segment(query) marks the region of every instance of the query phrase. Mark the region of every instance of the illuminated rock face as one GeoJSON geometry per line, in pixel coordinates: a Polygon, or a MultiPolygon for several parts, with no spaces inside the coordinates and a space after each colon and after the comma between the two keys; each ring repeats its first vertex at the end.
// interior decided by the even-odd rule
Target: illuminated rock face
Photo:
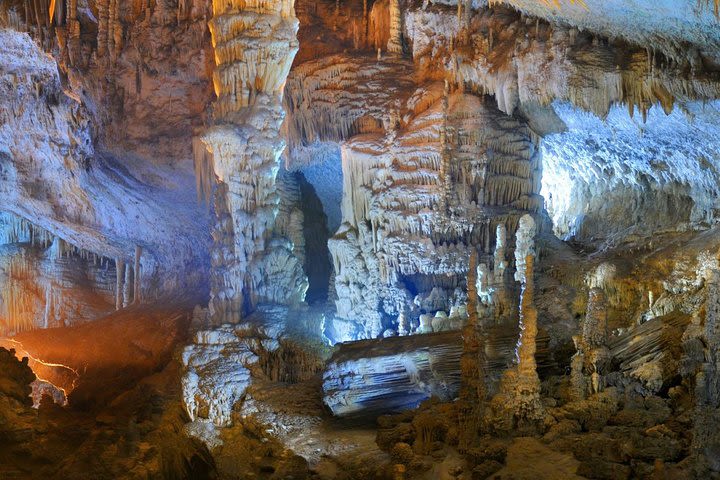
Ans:
{"type": "MultiPolygon", "coordinates": [[[[213,79],[217,99],[213,105],[214,124],[193,142],[198,193],[213,201],[214,217],[211,275],[210,325],[235,324],[263,303],[297,306],[304,301],[309,282],[303,268],[302,212],[293,214],[292,206],[299,194],[288,184],[278,186],[277,177],[285,142],[279,132],[285,115],[282,105],[283,87],[298,46],[296,35],[298,25],[292,1],[262,2],[252,3],[218,0],[213,2],[213,18],[210,23],[216,64],[213,79]],[[274,229],[279,214],[278,228],[274,229]]],[[[232,425],[231,413],[235,405],[243,396],[250,382],[250,365],[259,361],[245,342],[234,337],[234,328],[226,325],[218,329],[198,334],[193,345],[187,347],[184,360],[187,370],[183,380],[185,404],[192,420],[205,419],[190,426],[191,432],[213,447],[218,444],[216,428],[232,425]]],[[[271,338],[277,344],[278,334],[271,338]]]]}
{"type": "Polygon", "coordinates": [[[415,408],[423,401],[433,397],[448,401],[455,398],[459,389],[460,373],[458,366],[462,349],[458,332],[389,339],[382,345],[374,345],[370,340],[342,348],[330,361],[323,377],[324,402],[338,417],[394,412],[415,408]]]}
{"type": "MultiPolygon", "coordinates": [[[[182,360],[185,370],[182,380],[183,402],[192,422],[185,427],[189,434],[202,440],[211,448],[221,445],[221,428],[233,426],[233,412],[240,412],[243,417],[250,414],[253,407],[247,394],[253,380],[264,376],[263,371],[271,378],[283,376],[278,373],[284,365],[275,365],[275,375],[271,366],[273,355],[281,354],[284,341],[290,339],[286,329],[287,307],[276,307],[263,306],[239,323],[222,325],[211,329],[197,331],[191,344],[185,347],[182,354],[182,360]]],[[[211,323],[209,311],[196,308],[194,322],[202,327],[211,323]]],[[[301,371],[304,365],[294,365],[301,371]]]]}
{"type": "Polygon", "coordinates": [[[75,248],[49,233],[9,214],[0,214],[0,315],[0,335],[8,335],[38,328],[51,328],[69,325],[98,318],[115,310],[116,282],[116,272],[114,260],[75,248]]]}
{"type": "Polygon", "coordinates": [[[662,0],[650,6],[640,0],[612,0],[599,4],[589,4],[583,5],[576,3],[563,4],[561,8],[555,8],[550,4],[535,0],[511,0],[507,2],[527,14],[550,20],[556,20],[609,37],[622,37],[636,44],[652,44],[657,50],[667,52],[672,56],[684,56],[688,50],[681,45],[693,45],[701,55],[716,59],[720,54],[720,35],[716,27],[716,16],[713,10],[717,8],[717,3],[711,0],[698,5],[691,0],[662,0]]]}
{"type": "MultiPolygon", "coordinates": [[[[480,336],[473,361],[474,368],[468,369],[465,357],[468,343],[464,342],[467,331],[434,332],[429,334],[366,340],[341,344],[329,360],[323,373],[323,401],[336,416],[349,417],[394,412],[415,408],[422,402],[434,396],[447,400],[455,400],[459,393],[465,374],[480,375],[470,379],[470,388],[479,389],[474,396],[460,396],[465,401],[479,402],[469,407],[475,407],[476,425],[480,422],[484,409],[484,393],[492,394],[497,391],[499,379],[509,364],[513,362],[518,336],[517,327],[495,325],[478,329],[480,336]],[[477,379],[479,383],[472,384],[473,379],[477,379]]],[[[537,338],[537,364],[547,368],[552,363],[548,346],[548,337],[537,338]]]]}
{"type": "MultiPolygon", "coordinates": [[[[662,49],[648,55],[644,47],[609,42],[590,33],[538,20],[524,20],[514,15],[497,14],[492,10],[481,10],[474,14],[468,38],[463,41],[455,11],[430,7],[425,9],[409,9],[405,19],[406,36],[412,48],[412,56],[418,70],[428,78],[445,78],[444,64],[449,66],[452,80],[475,92],[493,94],[500,110],[511,115],[516,109],[548,104],[554,101],[566,101],[603,118],[614,104],[621,103],[631,111],[646,114],[652,105],[659,103],[667,114],[675,103],[696,99],[711,99],[717,96],[718,88],[711,69],[702,68],[695,51],[691,50],[663,54],[662,49]],[[687,68],[696,69],[696,73],[688,74],[687,68]]],[[[545,129],[549,125],[537,125],[545,129]]]]}
{"type": "Polygon", "coordinates": [[[195,144],[196,170],[200,189],[213,198],[216,220],[213,235],[214,240],[210,306],[215,323],[235,322],[261,302],[295,304],[303,301],[307,285],[300,260],[292,254],[292,248],[280,242],[269,242],[278,208],[276,181],[280,158],[285,144],[279,133],[284,114],[281,103],[283,86],[298,47],[296,36],[298,25],[291,1],[247,3],[218,0],[213,3],[213,18],[210,23],[216,63],[213,79],[217,99],[213,107],[214,123],[195,144]],[[216,178],[219,185],[213,189],[216,178]]]}
{"type": "MultiPolygon", "coordinates": [[[[406,7],[397,21],[392,2],[388,13],[390,37],[401,23],[404,47],[411,60],[389,56],[378,59],[362,54],[333,54],[303,63],[292,69],[286,89],[291,164],[311,162],[312,155],[326,153],[330,142],[341,142],[344,190],[343,224],[329,243],[334,261],[337,317],[334,321],[335,341],[381,336],[409,319],[411,330],[420,328],[421,315],[445,314],[464,302],[464,279],[453,280],[454,273],[467,270],[468,246],[480,246],[484,252],[479,264],[480,293],[491,310],[507,314],[511,302],[503,290],[504,269],[501,262],[495,274],[489,266],[496,262],[491,256],[496,226],[505,224],[511,240],[520,214],[543,210],[536,181],[541,177],[535,159],[529,168],[520,161],[501,159],[502,167],[482,159],[485,151],[500,152],[498,145],[468,145],[464,134],[484,122],[470,119],[478,99],[466,94],[460,100],[450,94],[447,108],[442,106],[443,86],[434,79],[446,78],[467,92],[492,94],[481,102],[485,110],[508,124],[479,127],[490,137],[494,128],[503,133],[528,131],[529,141],[537,134],[546,138],[541,147],[551,155],[568,128],[549,103],[562,99],[602,117],[618,109],[612,105],[621,101],[645,117],[654,102],[670,113],[675,103],[717,95],[717,84],[708,70],[687,76],[687,68],[694,61],[692,55],[673,57],[648,55],[644,49],[608,42],[573,29],[484,10],[469,13],[436,6],[406,7]],[[461,171],[467,160],[464,155],[476,157],[472,170],[461,171]],[[479,216],[464,206],[476,197],[479,216]],[[509,203],[515,211],[511,216],[504,209],[509,203]],[[458,259],[447,258],[455,248],[458,259]],[[432,237],[438,230],[448,237],[432,237]],[[440,252],[445,242],[449,253],[440,252]],[[622,49],[623,62],[616,61],[622,49]],[[453,139],[453,131],[464,132],[453,139]],[[502,114],[514,115],[512,122],[502,114]]],[[[693,155],[692,202],[678,178],[676,192],[668,192],[665,180],[658,179],[657,196],[668,208],[656,217],[682,218],[691,209],[696,220],[711,215],[714,196],[693,155]]],[[[637,190],[627,195],[620,193],[599,210],[617,207],[618,224],[632,220],[641,213],[622,210],[641,203],[637,190]]],[[[579,170],[564,153],[561,168],[549,159],[553,172],[570,170],[575,185],[581,185],[579,170]]],[[[552,211],[556,228],[571,216],[580,223],[583,213],[567,212],[560,207],[552,211]]],[[[584,236],[599,239],[608,229],[588,220],[584,236]]],[[[557,180],[546,200],[556,207],[564,202],[557,180]]],[[[536,158],[532,144],[527,155],[513,138],[505,147],[518,154],[536,158]]],[[[632,183],[632,173],[613,176],[623,183],[632,183]]],[[[573,198],[573,206],[582,209],[588,202],[573,198]]],[[[589,172],[603,169],[590,159],[589,172]]],[[[606,196],[593,194],[594,201],[602,203],[606,196]]],[[[508,261],[515,247],[507,246],[508,261]]]]}
{"type": "Polygon", "coordinates": [[[62,88],[56,65],[49,57],[43,54],[27,35],[8,30],[0,30],[0,39],[4,47],[0,55],[0,91],[6,103],[0,111],[0,168],[2,175],[0,186],[0,210],[24,219],[68,244],[96,255],[134,265],[136,248],[141,246],[143,253],[140,260],[142,284],[147,300],[202,283],[205,274],[200,265],[205,262],[207,249],[203,233],[207,228],[205,217],[187,192],[191,191],[191,178],[176,170],[131,162],[123,166],[123,161],[109,153],[98,153],[94,147],[90,112],[62,88]]]}
{"type": "MultiPolygon", "coordinates": [[[[250,383],[250,372],[247,368],[258,361],[258,357],[235,334],[235,330],[232,326],[227,325],[211,331],[200,331],[196,335],[192,346],[186,348],[183,354],[183,363],[188,368],[183,378],[184,403],[192,422],[199,421],[196,427],[189,427],[200,433],[206,431],[214,431],[212,427],[224,427],[232,424],[231,415],[234,406],[244,395],[250,383]],[[208,424],[206,428],[202,428],[203,421],[208,424]]],[[[213,443],[214,439],[210,436],[206,441],[213,443]]]]}
{"type": "MultiPolygon", "coordinates": [[[[53,27],[45,0],[30,2],[32,34],[57,60],[59,69],[23,35],[0,30],[0,109],[0,209],[37,225],[30,230],[1,222],[0,257],[0,335],[32,328],[74,325],[113,309],[181,297],[210,308],[197,308],[193,333],[165,339],[164,353],[184,341],[180,369],[163,371],[176,398],[177,419],[162,431],[184,431],[209,446],[220,468],[256,460],[256,452],[272,452],[261,473],[290,478],[273,464],[291,451],[324,463],[317,472],[346,472],[362,479],[404,474],[432,478],[486,477],[501,468],[517,468],[517,455],[540,474],[551,460],[520,456],[513,447],[532,445],[501,437],[544,434],[540,452],[562,454],[574,476],[683,478],[688,451],[701,479],[717,470],[717,291],[718,139],[718,28],[705,6],[662,0],[648,7],[631,0],[562,5],[530,0],[511,2],[538,17],[526,17],[505,6],[448,0],[429,2],[316,0],[295,6],[288,0],[102,0],[57,2],[53,27]],[[338,417],[411,410],[433,395],[444,402],[424,407],[373,460],[378,470],[348,469],[314,446],[315,434],[352,449],[357,440],[334,432],[322,402],[338,417]],[[321,263],[313,278],[324,286],[311,305],[305,303],[313,265],[321,263]],[[321,207],[309,208],[305,189],[314,190],[321,207]],[[191,156],[201,205],[192,197],[191,156]]],[[[134,424],[117,436],[132,437],[134,424]]],[[[226,470],[219,478],[242,476],[226,470]]]]}
{"type": "Polygon", "coordinates": [[[645,122],[639,124],[621,107],[612,108],[605,122],[592,115],[565,104],[555,104],[555,110],[569,128],[568,132],[546,137],[541,148],[543,157],[543,191],[548,212],[553,220],[554,232],[562,238],[576,238],[583,241],[619,241],[627,235],[646,235],[652,232],[682,229],[695,229],[715,222],[718,205],[718,158],[707,154],[719,148],[717,136],[713,134],[720,126],[720,105],[714,101],[703,104],[688,102],[667,115],[655,107],[650,111],[645,122]],[[687,142],[686,138],[695,138],[696,142],[687,142]]]}
{"type": "Polygon", "coordinates": [[[402,313],[417,325],[421,314],[447,313],[465,303],[465,278],[470,249],[478,248],[484,257],[492,255],[494,235],[499,224],[512,233],[524,212],[537,212],[543,203],[538,195],[539,159],[525,126],[497,111],[490,102],[476,96],[453,94],[444,100],[437,97],[437,90],[429,89],[416,92],[411,104],[426,105],[425,109],[409,115],[404,126],[385,135],[361,135],[353,138],[342,148],[344,189],[342,225],[329,244],[334,263],[338,317],[359,323],[358,338],[373,338],[392,326],[391,321],[402,313]]]}

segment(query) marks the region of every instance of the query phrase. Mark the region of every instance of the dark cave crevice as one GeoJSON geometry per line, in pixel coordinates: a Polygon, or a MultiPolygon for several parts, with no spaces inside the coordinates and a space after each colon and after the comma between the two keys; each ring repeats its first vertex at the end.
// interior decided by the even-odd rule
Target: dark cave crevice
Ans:
{"type": "Polygon", "coordinates": [[[304,216],[303,233],[305,240],[306,255],[304,267],[309,282],[309,286],[306,296],[306,301],[310,304],[328,301],[329,282],[332,271],[328,241],[331,235],[328,226],[328,220],[321,201],[312,184],[307,181],[301,171],[295,174],[300,189],[301,197],[301,207],[304,216]]]}

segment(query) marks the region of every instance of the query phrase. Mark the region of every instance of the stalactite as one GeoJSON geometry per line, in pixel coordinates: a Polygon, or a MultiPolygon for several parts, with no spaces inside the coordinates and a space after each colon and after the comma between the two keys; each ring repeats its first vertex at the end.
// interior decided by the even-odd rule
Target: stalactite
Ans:
{"type": "Polygon", "coordinates": [[[392,53],[402,53],[402,16],[400,8],[400,0],[389,0],[390,8],[389,7],[390,23],[390,29],[389,40],[387,46],[388,51],[392,53]]]}
{"type": "Polygon", "coordinates": [[[213,187],[215,183],[216,179],[212,154],[200,137],[193,137],[193,148],[194,164],[196,184],[196,190],[198,202],[204,202],[208,207],[212,197],[213,187]]]}
{"type": "MultiPolygon", "coordinates": [[[[465,278],[469,253],[474,248],[489,256],[492,234],[501,223],[514,233],[520,217],[537,204],[523,201],[528,191],[531,195],[538,190],[538,160],[524,126],[504,122],[505,116],[477,97],[457,93],[448,95],[446,115],[442,94],[437,96],[418,127],[413,126],[384,136],[365,135],[356,145],[352,139],[341,149],[342,157],[344,191],[342,207],[344,225],[329,244],[337,273],[335,285],[338,296],[338,314],[341,318],[364,323],[369,314],[377,315],[379,309],[386,309],[385,314],[396,316],[403,308],[378,306],[378,300],[394,305],[406,304],[408,314],[413,308],[412,299],[401,300],[395,289],[403,288],[403,277],[419,275],[440,275],[454,279],[465,278]],[[485,197],[514,182],[522,186],[498,194],[504,213],[485,214],[485,197]],[[368,277],[384,286],[375,295],[365,294],[368,277]],[[448,133],[437,125],[443,122],[446,117],[448,133]],[[431,242],[419,242],[414,239],[425,236],[431,242]],[[510,169],[517,173],[517,177],[505,173],[510,169]],[[445,197],[449,208],[442,208],[445,197]],[[515,166],[502,167],[509,162],[515,166]]],[[[450,303],[466,293],[455,285],[444,290],[445,301],[450,303]]],[[[499,286],[504,282],[504,250],[499,257],[499,286]]],[[[450,311],[452,305],[447,303],[432,310],[450,311]]],[[[510,313],[510,309],[502,302],[499,312],[510,313]]],[[[419,297],[430,296],[432,292],[419,290],[419,297]]],[[[498,244],[504,249],[504,229],[498,244]]],[[[418,321],[420,312],[414,311],[412,321],[418,321]]]]}
{"type": "Polygon", "coordinates": [[[109,49],[111,54],[111,58],[115,61],[120,55],[122,48],[122,39],[123,35],[122,26],[119,17],[119,0],[110,0],[108,31],[108,35],[109,49]]]}
{"type": "Polygon", "coordinates": [[[105,56],[107,52],[108,44],[110,33],[110,2],[115,0],[97,0],[98,20],[97,52],[97,56],[101,58],[105,56]]]}
{"type": "Polygon", "coordinates": [[[67,0],[66,5],[66,22],[68,29],[68,37],[78,37],[80,32],[80,27],[79,22],[77,19],[77,0],[67,0]]]}
{"type": "Polygon", "coordinates": [[[67,320],[73,321],[73,311],[67,308],[71,301],[77,300],[72,289],[68,288],[68,278],[74,278],[80,271],[84,280],[82,288],[90,287],[95,298],[86,305],[88,314],[105,301],[111,309],[114,302],[112,273],[97,266],[98,259],[106,260],[104,256],[73,246],[47,231],[21,218],[8,214],[0,214],[0,245],[13,243],[13,254],[0,256],[0,272],[3,276],[0,282],[3,286],[0,290],[0,335],[39,328],[59,327],[67,320]]]}
{"type": "Polygon", "coordinates": [[[115,258],[116,274],[116,310],[120,310],[123,306],[123,294],[124,290],[123,286],[125,275],[125,264],[123,260],[119,258],[115,258]]]}
{"type": "Polygon", "coordinates": [[[134,288],[133,286],[134,297],[133,302],[137,304],[141,303],[141,265],[142,247],[136,245],[135,249],[134,262],[134,288]]]}
{"type": "Polygon", "coordinates": [[[126,308],[132,304],[132,300],[133,272],[130,265],[126,265],[125,272],[125,276],[123,284],[123,302],[122,304],[123,308],[126,308]]]}
{"type": "Polygon", "coordinates": [[[444,83],[444,94],[442,100],[443,122],[440,134],[440,146],[442,159],[440,169],[440,177],[443,183],[443,192],[439,208],[447,217],[450,213],[450,198],[452,194],[452,184],[451,169],[452,155],[448,140],[450,133],[448,122],[448,115],[449,103],[448,99],[449,91],[449,83],[446,79],[444,83]]]}

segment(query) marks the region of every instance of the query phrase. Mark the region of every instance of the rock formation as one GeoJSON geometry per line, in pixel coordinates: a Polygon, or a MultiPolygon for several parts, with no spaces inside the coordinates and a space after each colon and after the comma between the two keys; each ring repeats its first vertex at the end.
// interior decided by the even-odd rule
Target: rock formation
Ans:
{"type": "Polygon", "coordinates": [[[460,450],[467,451],[474,442],[478,433],[484,411],[487,394],[485,385],[484,356],[485,340],[479,320],[477,308],[478,290],[476,284],[479,280],[476,252],[472,252],[469,263],[468,284],[468,321],[463,330],[463,353],[460,360],[461,368],[461,388],[459,394],[459,427],[461,438],[459,444],[460,450]]]}
{"type": "Polygon", "coordinates": [[[717,433],[720,417],[717,412],[720,405],[720,398],[718,394],[719,366],[717,354],[720,335],[718,323],[720,319],[720,280],[717,270],[709,273],[707,280],[707,296],[705,308],[706,312],[704,330],[704,339],[706,343],[705,360],[695,378],[694,394],[695,398],[695,413],[692,449],[696,460],[695,473],[699,476],[708,475],[710,471],[717,472],[720,468],[717,462],[717,453],[720,446],[717,433]]]}
{"type": "Polygon", "coordinates": [[[0,385],[0,478],[713,478],[719,474],[717,323],[720,190],[720,29],[717,2],[610,0],[604,2],[360,0],[3,0],[0,7],[0,347],[0,385]]]}
{"type": "Polygon", "coordinates": [[[197,256],[201,257],[206,245],[200,232],[206,225],[189,199],[178,192],[187,179],[180,174],[175,184],[158,181],[157,173],[148,176],[148,165],[119,169],[116,158],[110,155],[98,155],[93,144],[90,112],[62,88],[55,63],[42,53],[27,35],[2,29],[0,35],[5,48],[0,56],[3,78],[0,88],[9,108],[2,108],[0,123],[2,177],[0,209],[22,218],[68,244],[101,257],[120,259],[132,267],[135,263],[135,252],[138,245],[144,246],[141,277],[148,298],[161,296],[183,285],[197,285],[203,274],[189,271],[197,256]],[[172,205],[183,205],[176,216],[165,215],[172,205]],[[48,194],[38,191],[39,185],[47,185],[48,194]],[[28,135],[16,135],[17,131],[25,131],[28,135]]]}
{"type": "Polygon", "coordinates": [[[383,139],[370,135],[357,137],[343,149],[343,177],[346,184],[343,208],[344,223],[329,245],[335,263],[338,316],[348,320],[371,317],[361,337],[376,337],[388,321],[386,316],[397,316],[401,312],[418,317],[422,311],[447,311],[464,301],[461,275],[466,273],[469,248],[480,248],[485,256],[492,252],[491,237],[499,224],[507,225],[513,233],[521,213],[538,209],[534,189],[538,159],[528,136],[510,134],[525,131],[514,122],[509,123],[487,102],[473,96],[452,95],[449,100],[449,123],[455,133],[447,142],[456,142],[451,154],[456,158],[451,175],[454,187],[450,198],[451,214],[436,209],[444,198],[441,159],[442,134],[430,128],[432,121],[445,115],[440,98],[410,121],[404,129],[383,139]],[[432,301],[434,282],[439,275],[447,279],[438,291],[439,301],[432,301]],[[420,155],[418,139],[435,152],[433,156],[420,155]],[[380,189],[368,188],[375,182],[384,182],[387,186],[380,189]],[[415,166],[413,171],[407,171],[404,166],[409,162],[415,166]],[[430,236],[431,244],[422,239],[421,235],[430,236]],[[371,286],[365,294],[362,285],[371,286]]]}
{"type": "Polygon", "coordinates": [[[493,398],[490,407],[494,412],[488,421],[492,423],[484,428],[507,432],[516,431],[522,432],[535,431],[543,428],[545,410],[540,398],[540,381],[538,376],[536,359],[538,324],[538,313],[534,303],[535,288],[534,271],[535,254],[534,243],[536,232],[535,222],[531,216],[525,215],[520,220],[517,234],[515,255],[516,261],[515,279],[521,283],[519,325],[520,323],[520,334],[515,352],[517,366],[507,371],[501,382],[500,393],[493,398]]]}
{"type": "Polygon", "coordinates": [[[437,334],[386,339],[386,345],[371,348],[372,340],[355,344],[350,348],[341,349],[330,361],[323,379],[324,402],[335,415],[342,416],[399,411],[415,407],[431,397],[447,400],[455,398],[459,389],[460,372],[457,366],[462,352],[457,331],[437,334]]]}
{"type": "Polygon", "coordinates": [[[579,400],[584,399],[588,393],[599,393],[604,385],[603,375],[606,371],[607,365],[611,358],[610,352],[607,346],[607,316],[604,292],[598,288],[590,288],[586,314],[582,324],[581,335],[573,338],[577,348],[577,352],[572,360],[572,365],[571,379],[574,397],[579,400]]]}
{"type": "MultiPolygon", "coordinates": [[[[292,1],[252,4],[219,1],[213,3],[214,16],[210,24],[215,52],[216,67],[212,77],[217,98],[214,104],[214,124],[195,143],[196,173],[207,195],[213,191],[216,220],[214,234],[211,308],[215,323],[237,322],[244,314],[253,310],[260,301],[269,301],[283,303],[302,301],[305,293],[301,281],[288,285],[289,290],[272,293],[261,286],[261,282],[273,283],[273,273],[302,264],[280,243],[268,243],[277,212],[276,178],[284,142],[278,134],[284,115],[281,104],[282,89],[297,48],[296,34],[297,26],[292,1]],[[216,178],[219,183],[214,189],[210,185],[216,178]]],[[[303,276],[302,269],[296,275],[303,276]]]]}

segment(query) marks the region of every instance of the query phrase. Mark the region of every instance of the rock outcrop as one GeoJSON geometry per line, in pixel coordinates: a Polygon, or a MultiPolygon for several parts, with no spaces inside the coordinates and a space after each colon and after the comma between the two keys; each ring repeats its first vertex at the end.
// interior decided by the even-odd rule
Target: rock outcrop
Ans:
{"type": "MultiPolygon", "coordinates": [[[[336,416],[365,416],[413,408],[431,397],[454,400],[458,395],[461,384],[462,372],[466,371],[466,361],[460,359],[464,355],[463,338],[467,331],[467,325],[465,331],[452,331],[351,342],[340,344],[337,351],[328,361],[323,374],[324,402],[336,416]]],[[[491,396],[498,391],[499,380],[507,367],[513,363],[518,335],[517,327],[498,325],[481,329],[482,335],[477,346],[475,368],[471,370],[480,376],[471,379],[477,389],[484,390],[491,396]]],[[[540,368],[550,369],[553,363],[548,346],[548,337],[543,333],[538,336],[537,362],[540,368]]]]}

